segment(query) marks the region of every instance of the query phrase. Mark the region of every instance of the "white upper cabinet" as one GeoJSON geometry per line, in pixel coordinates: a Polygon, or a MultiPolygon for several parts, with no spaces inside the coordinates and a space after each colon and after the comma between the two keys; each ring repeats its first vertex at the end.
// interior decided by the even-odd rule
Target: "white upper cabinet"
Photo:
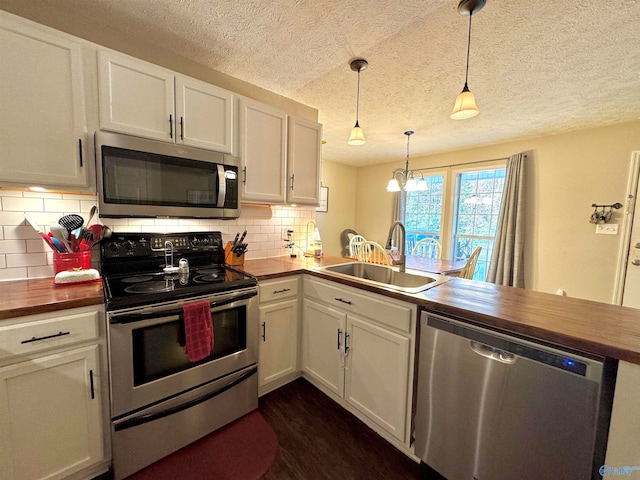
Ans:
{"type": "Polygon", "coordinates": [[[239,102],[239,119],[240,155],[242,163],[242,180],[241,200],[246,201],[262,202],[273,204],[282,204],[285,200],[285,189],[287,121],[287,113],[264,104],[243,98],[239,102]]]}
{"type": "Polygon", "coordinates": [[[0,11],[0,103],[2,110],[0,121],[0,181],[4,184],[27,185],[40,185],[59,188],[88,186],[88,169],[86,141],[87,124],[85,110],[85,93],[82,63],[82,43],[71,36],[0,11]]]}
{"type": "Polygon", "coordinates": [[[299,118],[290,116],[288,120],[288,160],[287,164],[288,184],[286,198],[289,203],[308,205],[318,205],[321,168],[321,155],[322,125],[299,118]]]}
{"type": "Polygon", "coordinates": [[[99,101],[100,129],[107,130],[213,150],[225,153],[233,153],[233,94],[227,91],[201,81],[176,74],[161,67],[115,52],[100,50],[98,54],[99,82],[99,101]]]}
{"type": "Polygon", "coordinates": [[[201,81],[182,76],[176,76],[175,81],[176,101],[176,141],[187,145],[232,154],[234,115],[233,95],[227,91],[201,81]]]}

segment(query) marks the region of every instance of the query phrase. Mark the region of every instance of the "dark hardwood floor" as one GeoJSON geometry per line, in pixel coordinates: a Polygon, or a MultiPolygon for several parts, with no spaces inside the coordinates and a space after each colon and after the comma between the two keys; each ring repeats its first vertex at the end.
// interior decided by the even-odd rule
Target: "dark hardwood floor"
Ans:
{"type": "Polygon", "coordinates": [[[317,480],[321,479],[370,480],[419,479],[419,465],[392,446],[363,423],[305,380],[299,379],[260,398],[259,409],[266,420],[272,425],[278,436],[280,449],[277,460],[263,480],[317,480]]]}

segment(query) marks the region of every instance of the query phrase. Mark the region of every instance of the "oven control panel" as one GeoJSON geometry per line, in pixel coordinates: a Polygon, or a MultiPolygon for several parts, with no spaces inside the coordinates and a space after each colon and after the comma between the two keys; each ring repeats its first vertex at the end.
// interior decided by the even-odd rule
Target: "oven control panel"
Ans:
{"type": "Polygon", "coordinates": [[[159,256],[172,251],[176,254],[197,253],[205,253],[216,254],[222,252],[222,236],[220,232],[195,232],[182,234],[146,234],[124,233],[113,234],[109,239],[102,244],[102,254],[105,259],[113,258],[142,257],[159,256]]]}

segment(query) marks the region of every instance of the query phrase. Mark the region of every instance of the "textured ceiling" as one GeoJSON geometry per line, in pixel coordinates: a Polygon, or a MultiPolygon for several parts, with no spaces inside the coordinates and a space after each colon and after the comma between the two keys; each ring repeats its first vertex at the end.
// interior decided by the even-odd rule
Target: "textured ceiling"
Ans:
{"type": "Polygon", "coordinates": [[[415,156],[499,142],[511,139],[640,119],[640,0],[488,0],[483,10],[473,17],[469,80],[481,113],[472,119],[455,121],[448,118],[455,98],[464,84],[468,18],[457,14],[457,0],[430,0],[403,2],[383,0],[22,0],[33,5],[42,4],[58,7],[60,14],[81,21],[87,18],[137,39],[154,44],[211,68],[317,108],[324,131],[324,159],[355,165],[363,165],[403,159],[407,142],[403,132],[410,129],[417,133],[411,138],[411,156],[415,156]],[[370,67],[361,73],[360,122],[368,142],[361,147],[349,146],[345,142],[354,123],[357,74],[349,69],[349,61],[358,55],[367,59],[370,67]]]}

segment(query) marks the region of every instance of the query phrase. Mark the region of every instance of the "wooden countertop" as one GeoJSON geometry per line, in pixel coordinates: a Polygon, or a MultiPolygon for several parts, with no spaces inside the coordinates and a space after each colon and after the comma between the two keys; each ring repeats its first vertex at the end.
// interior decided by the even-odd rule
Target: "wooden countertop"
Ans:
{"type": "Polygon", "coordinates": [[[53,278],[42,278],[28,280],[0,282],[0,320],[17,317],[79,307],[103,304],[104,300],[101,281],[72,285],[58,286],[52,285],[53,278]]]}
{"type": "MultiPolygon", "coordinates": [[[[305,273],[409,302],[432,311],[461,318],[487,326],[600,356],[609,357],[640,364],[640,310],[556,295],[455,278],[441,285],[417,294],[408,294],[323,273],[320,267],[353,261],[345,258],[324,256],[320,259],[309,257],[283,257],[245,261],[244,265],[233,267],[264,280],[305,273]]],[[[98,282],[78,285],[54,286],[50,278],[0,283],[0,320],[21,316],[103,303],[102,284],[98,282]]]]}
{"type": "Polygon", "coordinates": [[[292,259],[281,257],[276,259],[246,261],[243,270],[256,276],[261,280],[305,272],[309,274],[409,302],[437,313],[463,318],[476,323],[603,357],[608,357],[640,364],[640,309],[636,309],[522,289],[456,278],[436,287],[417,294],[407,294],[385,288],[324,274],[318,269],[320,267],[354,260],[334,257],[324,257],[320,260],[312,259],[292,259]]]}

